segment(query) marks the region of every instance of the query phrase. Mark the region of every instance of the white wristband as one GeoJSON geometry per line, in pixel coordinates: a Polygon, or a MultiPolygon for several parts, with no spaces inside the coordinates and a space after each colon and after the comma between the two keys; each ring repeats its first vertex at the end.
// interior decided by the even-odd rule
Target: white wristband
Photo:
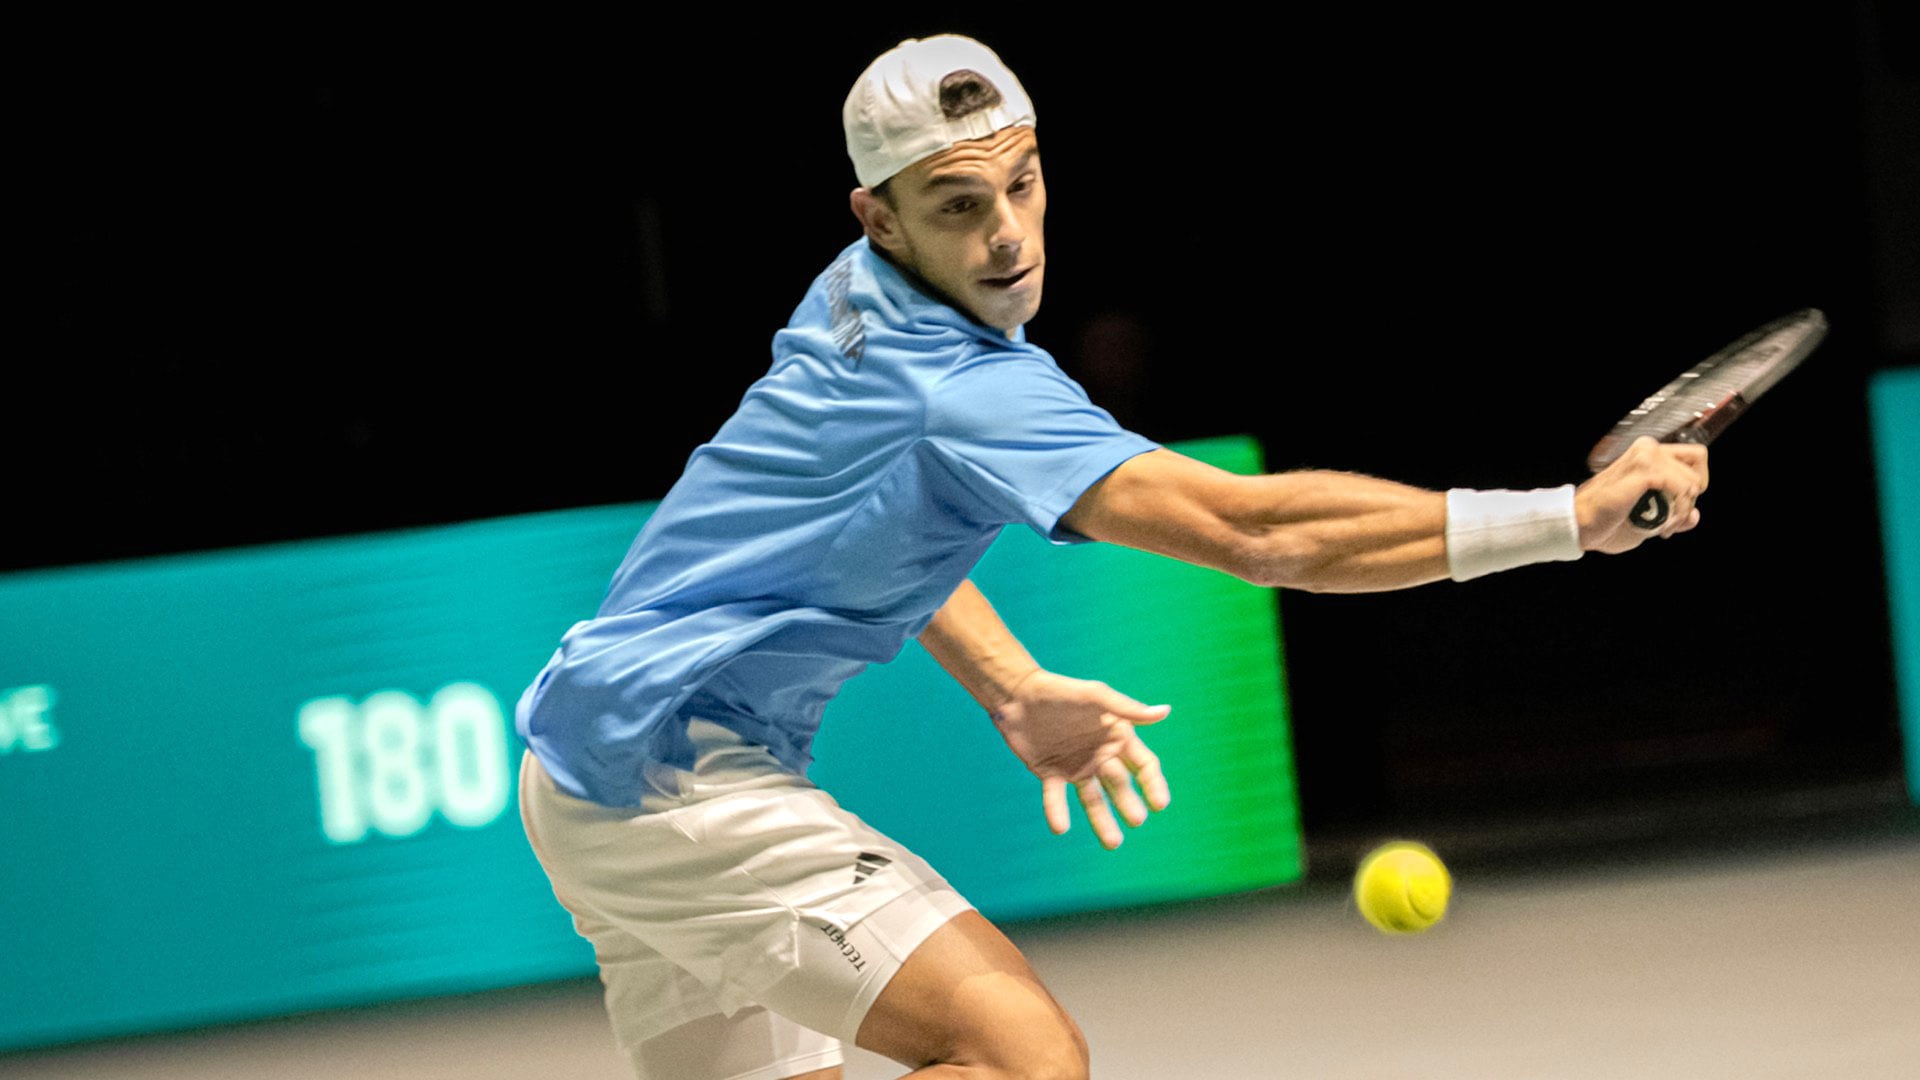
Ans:
{"type": "Polygon", "coordinates": [[[1582,554],[1574,502],[1574,485],[1568,484],[1557,488],[1526,491],[1451,489],[1447,494],[1446,541],[1450,575],[1457,582],[1533,563],[1578,560],[1582,554]]]}

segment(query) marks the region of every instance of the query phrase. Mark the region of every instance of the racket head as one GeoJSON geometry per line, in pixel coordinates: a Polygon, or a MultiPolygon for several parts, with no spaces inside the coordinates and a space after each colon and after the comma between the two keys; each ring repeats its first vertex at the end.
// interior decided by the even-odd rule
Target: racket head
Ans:
{"type": "Polygon", "coordinates": [[[1829,325],[1823,311],[1809,307],[1761,326],[1687,370],[1623,417],[1593,448],[1586,463],[1597,473],[1619,458],[1639,437],[1650,436],[1659,441],[1708,444],[1752,403],[1813,352],[1825,336],[1829,325]]]}

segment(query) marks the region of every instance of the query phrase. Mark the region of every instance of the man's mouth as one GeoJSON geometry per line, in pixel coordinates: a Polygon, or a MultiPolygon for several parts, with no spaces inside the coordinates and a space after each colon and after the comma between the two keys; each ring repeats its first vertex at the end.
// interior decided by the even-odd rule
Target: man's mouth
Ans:
{"type": "Polygon", "coordinates": [[[999,288],[1007,288],[1019,283],[1033,270],[1031,266],[1015,273],[1004,277],[993,277],[981,279],[982,283],[990,287],[999,288]]]}

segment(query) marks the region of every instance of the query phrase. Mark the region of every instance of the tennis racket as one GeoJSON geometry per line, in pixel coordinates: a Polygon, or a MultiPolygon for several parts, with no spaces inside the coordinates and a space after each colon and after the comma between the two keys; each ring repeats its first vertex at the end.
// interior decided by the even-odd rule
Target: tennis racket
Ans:
{"type": "MultiPolygon", "coordinates": [[[[1621,457],[1636,439],[1649,435],[1662,442],[1707,445],[1817,347],[1827,332],[1828,322],[1820,309],[1807,308],[1763,325],[1688,370],[1634,408],[1599,441],[1587,457],[1590,470],[1597,473],[1621,457]]],[[[1664,492],[1649,489],[1636,504],[1629,518],[1636,527],[1652,530],[1666,523],[1671,504],[1664,492]]]]}

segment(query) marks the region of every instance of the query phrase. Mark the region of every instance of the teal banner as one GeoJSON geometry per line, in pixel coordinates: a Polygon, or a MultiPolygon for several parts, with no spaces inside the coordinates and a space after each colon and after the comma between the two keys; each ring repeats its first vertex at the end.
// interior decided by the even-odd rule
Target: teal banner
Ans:
{"type": "MultiPolygon", "coordinates": [[[[590,616],[651,505],[632,503],[389,534],[0,576],[0,1050],[590,974],[594,965],[527,848],[514,803],[512,703],[573,622],[590,616]]],[[[1171,718],[1145,732],[1173,781],[1174,805],[1109,854],[1079,819],[1071,836],[1055,838],[1043,825],[1038,784],[1003,747],[985,716],[918,647],[854,680],[828,713],[811,776],[848,805],[933,861],[990,916],[1006,919],[1249,890],[1299,879],[1302,850],[1282,683],[1274,594],[1213,572],[1102,544],[1057,549],[1022,529],[1007,530],[974,578],[1044,665],[1175,706],[1171,718]]],[[[1260,470],[1257,445],[1226,438],[1177,447],[1235,472],[1260,470]]]]}
{"type": "Polygon", "coordinates": [[[1870,384],[1870,399],[1881,503],[1896,678],[1899,690],[1910,796],[1920,804],[1920,368],[1881,372],[1870,384]]]}

